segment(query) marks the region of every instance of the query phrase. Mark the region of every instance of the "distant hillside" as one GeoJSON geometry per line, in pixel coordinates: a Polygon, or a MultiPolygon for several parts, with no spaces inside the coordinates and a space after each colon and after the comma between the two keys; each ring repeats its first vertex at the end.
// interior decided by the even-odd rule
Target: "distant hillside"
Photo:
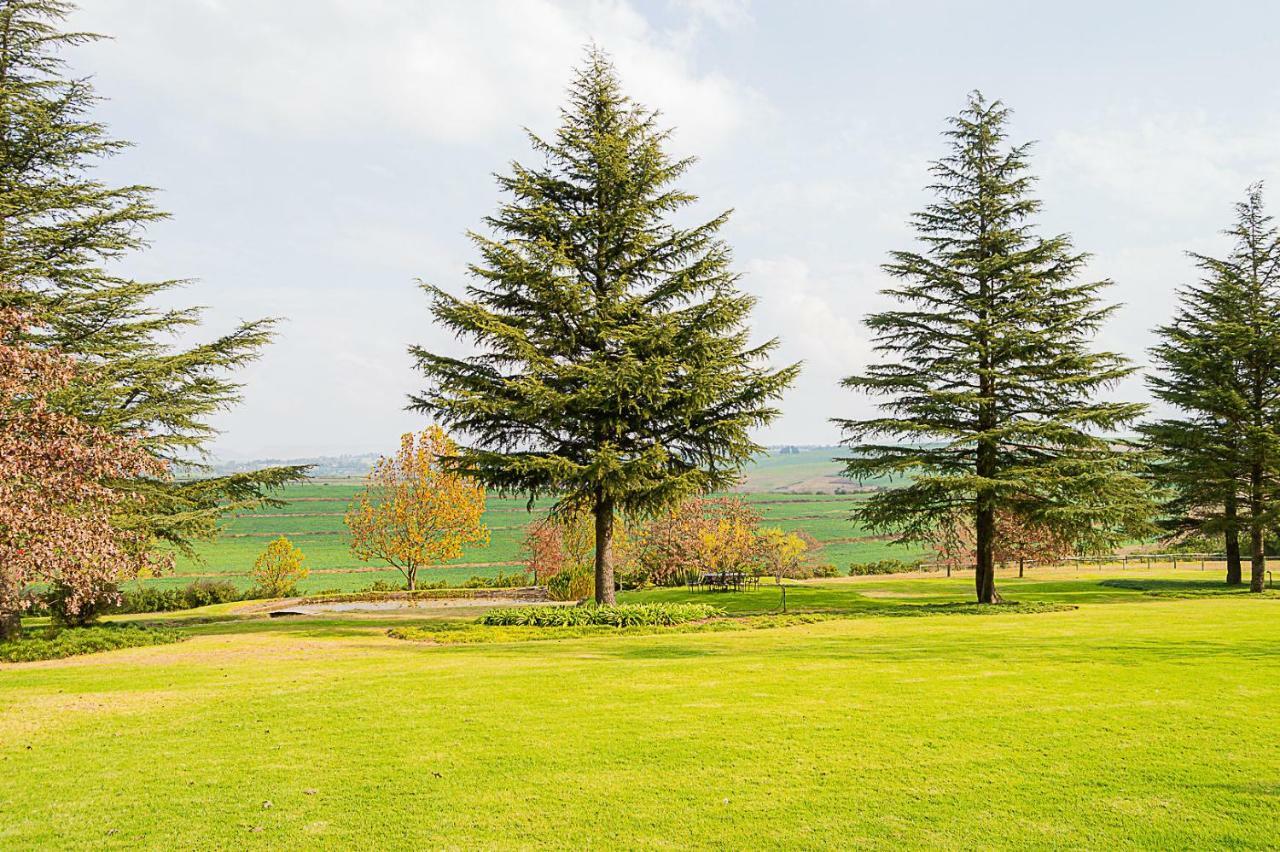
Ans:
{"type": "Polygon", "coordinates": [[[808,446],[796,447],[770,447],[768,454],[760,457],[745,470],[742,484],[735,490],[743,492],[830,493],[847,493],[876,490],[893,484],[886,480],[876,480],[860,483],[844,478],[841,474],[843,465],[835,459],[847,455],[848,450],[837,446],[815,447],[808,446]]]}
{"type": "MultiPolygon", "coordinates": [[[[840,447],[787,446],[771,448],[745,469],[741,485],[735,490],[740,492],[845,493],[873,490],[890,485],[888,481],[873,481],[861,484],[841,477],[842,464],[834,459],[848,452],[840,447]]],[[[375,453],[287,459],[263,459],[214,463],[212,473],[221,475],[283,465],[313,465],[312,476],[318,479],[365,476],[379,456],[375,453]]]]}
{"type": "MultiPolygon", "coordinates": [[[[262,468],[278,466],[312,465],[311,475],[316,478],[360,476],[366,475],[379,456],[376,452],[354,455],[346,455],[285,459],[260,459],[241,461],[215,461],[212,465],[212,472],[215,476],[255,470],[262,468]]],[[[180,476],[191,471],[179,471],[180,476]]]]}

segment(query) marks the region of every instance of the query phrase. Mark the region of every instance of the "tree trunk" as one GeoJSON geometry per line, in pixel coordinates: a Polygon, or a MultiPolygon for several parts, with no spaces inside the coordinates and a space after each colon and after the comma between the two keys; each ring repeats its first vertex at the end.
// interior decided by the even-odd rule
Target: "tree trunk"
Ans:
{"type": "Polygon", "coordinates": [[[595,523],[595,600],[597,604],[613,606],[616,602],[612,545],[614,521],[613,501],[598,492],[594,509],[595,523]]]}
{"type": "Polygon", "coordinates": [[[21,614],[15,611],[0,612],[0,642],[4,642],[13,641],[21,638],[22,633],[21,614]]]}
{"type": "Polygon", "coordinates": [[[405,571],[407,591],[416,591],[416,578],[417,570],[416,566],[410,566],[405,571]]]}
{"type": "Polygon", "coordinates": [[[1266,566],[1262,520],[1263,514],[1266,510],[1263,492],[1263,469],[1261,463],[1255,462],[1251,467],[1250,520],[1251,575],[1250,592],[1263,592],[1266,566]]]}
{"type": "Polygon", "coordinates": [[[1231,585],[1240,585],[1242,581],[1242,570],[1239,531],[1237,525],[1237,504],[1235,493],[1228,495],[1224,508],[1224,518],[1226,522],[1225,537],[1225,547],[1227,564],[1226,575],[1226,584],[1231,585]]]}
{"type": "Polygon", "coordinates": [[[994,557],[995,515],[994,508],[988,500],[980,498],[976,526],[976,555],[975,584],[978,603],[995,603],[999,602],[994,583],[994,557]]]}
{"type": "Polygon", "coordinates": [[[1018,564],[1019,569],[1018,578],[1024,578],[1024,569],[1025,559],[1019,559],[1018,564]]]}

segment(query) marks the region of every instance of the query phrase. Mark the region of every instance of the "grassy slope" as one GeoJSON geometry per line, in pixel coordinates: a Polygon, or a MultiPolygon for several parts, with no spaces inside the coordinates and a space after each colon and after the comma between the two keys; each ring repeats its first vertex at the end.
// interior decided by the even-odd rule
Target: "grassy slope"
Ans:
{"type": "MultiPolygon", "coordinates": [[[[810,847],[843,845],[1174,847],[1264,846],[1273,843],[1280,798],[1280,745],[1269,709],[1280,705],[1280,601],[1239,596],[1159,599],[1089,578],[1003,583],[1014,598],[1079,601],[1077,611],[1022,616],[846,619],[772,630],[448,647],[399,642],[384,637],[385,619],[230,622],[197,626],[189,643],[0,670],[0,760],[10,782],[0,786],[0,848],[110,844],[121,847],[651,846],[810,847]]],[[[963,599],[965,580],[894,580],[819,585],[792,593],[793,607],[849,610],[963,599]]],[[[718,601],[743,612],[774,606],[776,590],[720,596],[718,601]]],[[[1165,585],[1196,589],[1184,576],[1165,585]]]]}

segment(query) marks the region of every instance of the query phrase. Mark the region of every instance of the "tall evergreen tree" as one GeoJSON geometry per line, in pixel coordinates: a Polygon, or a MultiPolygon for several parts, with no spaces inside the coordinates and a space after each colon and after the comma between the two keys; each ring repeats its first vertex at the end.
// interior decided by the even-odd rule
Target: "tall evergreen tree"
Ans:
{"type": "Polygon", "coordinates": [[[845,461],[851,477],[912,474],[908,486],[875,494],[858,509],[857,517],[874,528],[897,532],[900,541],[925,541],[935,526],[959,515],[971,518],[975,539],[977,600],[996,603],[994,565],[997,513],[1004,511],[1048,530],[1068,533],[1084,547],[1102,547],[1146,527],[1151,510],[1147,488],[1135,470],[1136,457],[1108,438],[1141,414],[1142,405],[1102,401],[1097,395],[1133,371],[1119,354],[1090,351],[1090,338],[1113,309],[1098,303],[1098,292],[1110,282],[1076,282],[1087,256],[1074,251],[1068,236],[1038,237],[1031,221],[1042,205],[1030,193],[1034,179],[1028,172],[1028,145],[1005,146],[1007,109],[975,92],[946,132],[950,152],[931,167],[937,200],[912,218],[923,250],[895,252],[884,269],[902,284],[884,291],[902,306],[867,318],[883,361],[842,384],[881,398],[882,417],[841,421],[852,456],[845,461]]]}
{"type": "Polygon", "coordinates": [[[798,373],[797,365],[772,371],[765,360],[777,341],[750,347],[745,324],[754,300],[736,289],[729,248],[716,236],[728,213],[691,228],[675,227],[668,217],[696,199],[672,185],[691,165],[692,159],[672,159],[663,149],[669,133],[656,127],[656,116],[625,97],[609,58],[593,48],[570,88],[568,106],[553,140],[529,136],[545,163],[531,168],[517,163],[498,183],[511,197],[486,223],[496,236],[471,235],[481,255],[464,299],[428,285],[434,316],[459,336],[477,344],[478,354],[461,359],[413,349],[430,387],[412,403],[469,438],[454,462],[457,468],[499,492],[552,496],[563,508],[588,509],[594,514],[596,600],[613,602],[614,582],[610,546],[615,513],[649,513],[689,495],[731,485],[742,465],[759,450],[749,431],[777,416],[772,404],[798,373]]]}
{"type": "MultiPolygon", "coordinates": [[[[253,359],[272,336],[273,320],[251,321],[210,342],[184,349],[169,340],[200,325],[200,308],[157,309],[152,298],[185,282],[177,281],[139,282],[113,273],[119,259],[145,248],[145,228],[166,216],[151,203],[152,189],[141,185],[111,186],[94,177],[94,166],[127,146],[91,117],[98,99],[88,80],[69,75],[61,53],[100,36],[64,31],[61,25],[74,6],[60,0],[0,0],[0,277],[4,304],[30,315],[46,332],[29,340],[30,345],[55,348],[91,368],[61,402],[70,415],[106,431],[135,438],[159,461],[199,468],[202,448],[215,433],[208,417],[239,399],[232,373],[253,359]]],[[[121,485],[135,498],[122,502],[117,524],[184,548],[215,531],[218,518],[229,509],[261,502],[272,488],[302,475],[301,468],[275,468],[232,476],[180,482],[169,479],[139,478],[121,485]]]]}
{"type": "Polygon", "coordinates": [[[1154,395],[1179,409],[1176,416],[1160,420],[1144,428],[1157,457],[1154,466],[1157,479],[1170,485],[1174,492],[1166,513],[1174,526],[1208,535],[1224,534],[1228,559],[1227,583],[1241,583],[1239,531],[1248,531],[1252,590],[1262,591],[1265,572],[1264,537],[1276,520],[1275,496],[1280,485],[1280,235],[1265,212],[1261,184],[1251,186],[1244,201],[1236,205],[1236,222],[1224,233],[1233,239],[1232,251],[1224,258],[1191,254],[1202,273],[1201,281],[1180,291],[1180,307],[1172,323],[1157,330],[1163,341],[1151,350],[1158,371],[1147,378],[1154,395]]]}

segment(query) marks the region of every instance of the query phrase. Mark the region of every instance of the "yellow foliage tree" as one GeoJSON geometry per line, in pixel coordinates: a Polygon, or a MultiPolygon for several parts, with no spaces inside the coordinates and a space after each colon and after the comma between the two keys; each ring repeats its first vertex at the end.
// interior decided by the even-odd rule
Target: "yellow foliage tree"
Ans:
{"type": "Polygon", "coordinates": [[[345,517],[351,538],[351,553],[363,561],[382,560],[398,569],[405,577],[408,589],[415,590],[419,569],[459,557],[465,544],[488,544],[490,531],[480,522],[485,509],[485,489],[470,478],[444,470],[439,460],[456,454],[456,445],[440,427],[433,425],[416,436],[411,433],[402,436],[400,450],[393,458],[380,458],[368,476],[364,492],[354,500],[345,517]]]}
{"type": "Polygon", "coordinates": [[[305,558],[304,554],[284,535],[267,545],[265,551],[256,558],[252,572],[252,577],[258,587],[270,597],[284,597],[294,593],[298,581],[306,578],[310,571],[302,564],[305,558]]]}
{"type": "Polygon", "coordinates": [[[796,572],[809,546],[805,539],[793,532],[786,532],[779,528],[762,528],[758,534],[758,546],[760,557],[760,565],[765,572],[775,575],[777,582],[781,584],[781,579],[796,572]]]}
{"type": "Polygon", "coordinates": [[[715,572],[752,571],[757,566],[759,557],[757,530],[758,517],[748,511],[738,512],[727,512],[718,517],[708,518],[699,533],[697,543],[697,554],[702,567],[715,572]]]}

